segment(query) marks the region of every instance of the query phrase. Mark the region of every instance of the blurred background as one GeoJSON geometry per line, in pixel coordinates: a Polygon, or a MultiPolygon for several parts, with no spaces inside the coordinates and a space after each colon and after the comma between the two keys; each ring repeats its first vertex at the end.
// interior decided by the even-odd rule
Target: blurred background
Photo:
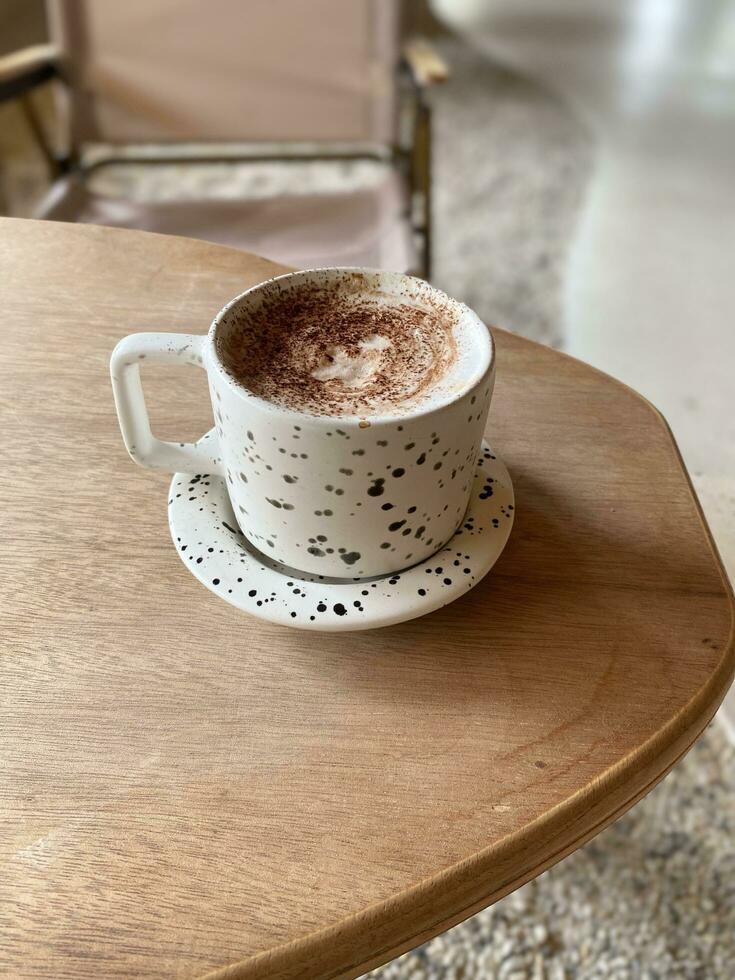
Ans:
{"type": "MultiPolygon", "coordinates": [[[[731,578],[735,569],[735,0],[220,0],[0,0],[0,214],[118,225],[210,239],[298,266],[361,264],[413,271],[467,302],[486,320],[578,356],[637,388],[661,409],[673,428],[731,578]]],[[[716,723],[685,760],[643,803],[581,851],[497,905],[377,972],[381,978],[679,978],[731,980],[735,958],[735,698],[731,694],[716,723]]]]}

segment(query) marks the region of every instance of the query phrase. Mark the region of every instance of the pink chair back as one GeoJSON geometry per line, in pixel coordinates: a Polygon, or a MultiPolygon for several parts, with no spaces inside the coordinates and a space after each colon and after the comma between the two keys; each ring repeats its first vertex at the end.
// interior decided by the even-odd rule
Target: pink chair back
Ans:
{"type": "Polygon", "coordinates": [[[115,144],[196,140],[288,142],[307,141],[386,143],[395,139],[398,38],[397,0],[48,0],[52,35],[63,51],[70,89],[70,126],[72,145],[96,140],[115,144]]]}

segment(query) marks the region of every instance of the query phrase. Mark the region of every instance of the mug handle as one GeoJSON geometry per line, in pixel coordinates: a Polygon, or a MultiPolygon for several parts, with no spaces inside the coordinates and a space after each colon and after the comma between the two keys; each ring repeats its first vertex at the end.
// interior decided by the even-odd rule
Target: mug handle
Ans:
{"type": "Polygon", "coordinates": [[[140,377],[140,364],[145,358],[154,363],[172,362],[203,367],[203,351],[207,336],[169,333],[137,333],[126,337],[118,343],[113,352],[110,365],[113,390],[119,423],[125,445],[130,456],[137,463],[148,468],[194,475],[208,473],[225,473],[219,453],[216,436],[208,434],[195,443],[173,443],[157,439],[152,433],[140,377]]]}

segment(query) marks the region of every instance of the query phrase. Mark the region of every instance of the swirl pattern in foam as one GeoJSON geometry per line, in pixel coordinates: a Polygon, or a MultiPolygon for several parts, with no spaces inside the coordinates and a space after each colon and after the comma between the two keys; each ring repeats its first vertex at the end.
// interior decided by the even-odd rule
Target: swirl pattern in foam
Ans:
{"type": "Polygon", "coordinates": [[[240,309],[234,307],[227,312],[216,335],[217,353],[226,371],[239,384],[258,397],[284,408],[313,415],[366,417],[405,415],[444,403],[463,391],[477,374],[483,349],[490,344],[487,329],[462,305],[416,280],[398,290],[386,286],[385,276],[354,270],[344,270],[321,284],[275,279],[262,290],[259,302],[240,309]]]}

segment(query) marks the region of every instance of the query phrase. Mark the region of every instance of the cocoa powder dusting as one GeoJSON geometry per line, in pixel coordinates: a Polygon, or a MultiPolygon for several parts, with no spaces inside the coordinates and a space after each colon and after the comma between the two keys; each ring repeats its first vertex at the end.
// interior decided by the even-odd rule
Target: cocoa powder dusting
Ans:
{"type": "Polygon", "coordinates": [[[256,395],[281,406],[317,415],[365,415],[399,411],[427,397],[456,362],[457,352],[453,329],[456,316],[445,307],[430,308],[392,299],[377,292],[309,288],[292,288],[266,297],[258,309],[234,311],[229,322],[218,332],[217,349],[222,363],[233,378],[256,395]]]}

